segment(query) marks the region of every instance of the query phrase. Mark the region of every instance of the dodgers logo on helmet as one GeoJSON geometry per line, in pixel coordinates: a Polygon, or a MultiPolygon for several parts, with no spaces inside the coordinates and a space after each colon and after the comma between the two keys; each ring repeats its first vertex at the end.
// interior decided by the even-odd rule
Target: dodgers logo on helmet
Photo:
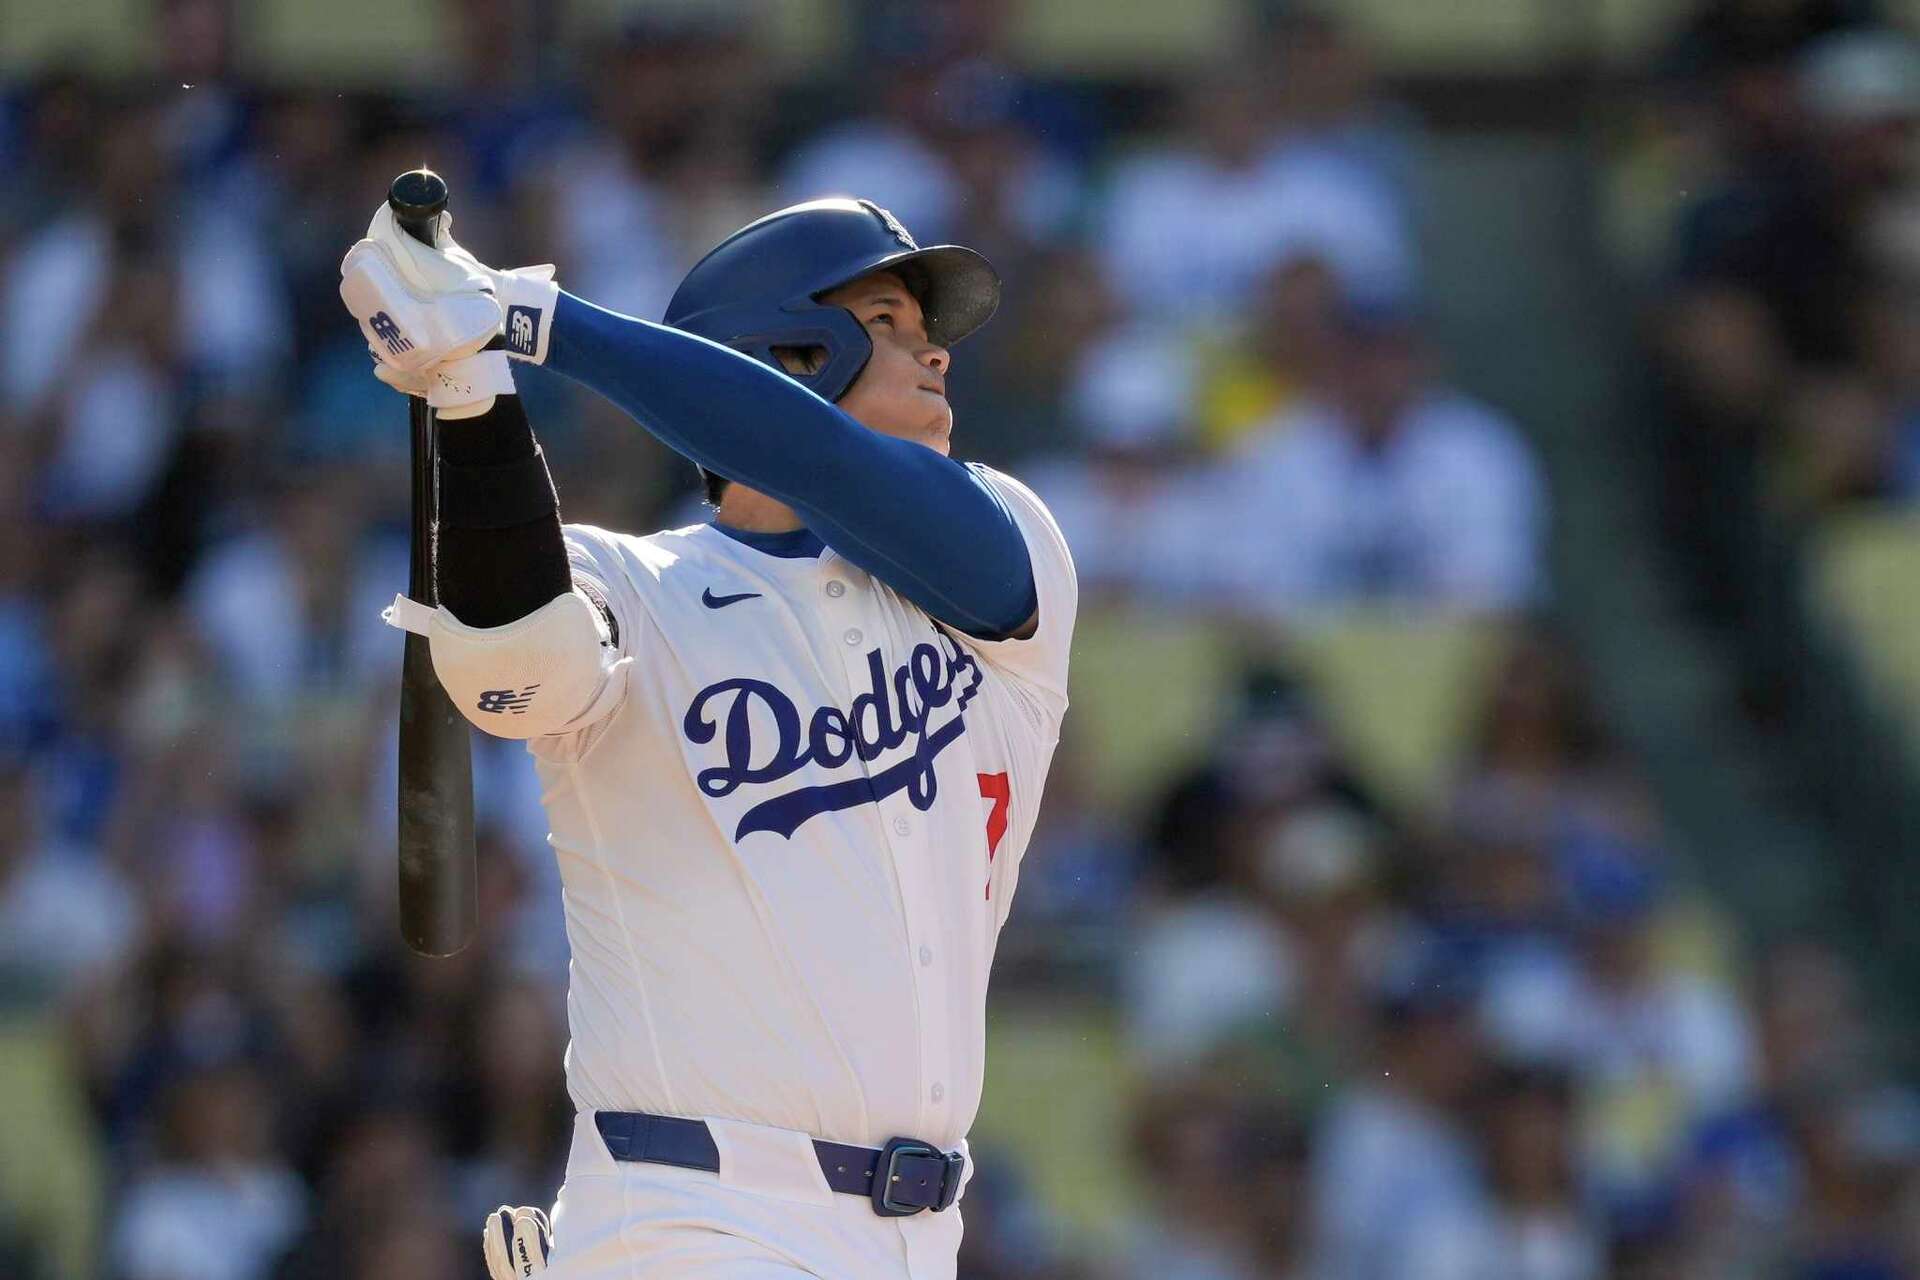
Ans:
{"type": "Polygon", "coordinates": [[[870,201],[864,201],[862,203],[881,219],[888,233],[898,240],[908,250],[917,250],[919,246],[905,227],[889,210],[870,201]]]}

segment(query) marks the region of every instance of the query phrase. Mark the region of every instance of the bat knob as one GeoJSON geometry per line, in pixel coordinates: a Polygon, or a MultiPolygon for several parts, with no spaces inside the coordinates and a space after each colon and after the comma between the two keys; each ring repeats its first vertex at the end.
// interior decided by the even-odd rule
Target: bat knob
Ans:
{"type": "Polygon", "coordinates": [[[449,193],[445,180],[425,167],[403,173],[394,179],[389,188],[388,205],[401,229],[414,238],[430,246],[434,243],[434,231],[437,218],[447,208],[449,193]]]}

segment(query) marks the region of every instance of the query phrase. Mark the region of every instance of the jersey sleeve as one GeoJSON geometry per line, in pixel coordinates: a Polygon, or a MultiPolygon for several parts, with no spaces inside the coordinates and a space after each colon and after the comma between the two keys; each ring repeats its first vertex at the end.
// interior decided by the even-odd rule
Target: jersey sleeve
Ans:
{"type": "Polygon", "coordinates": [[[620,657],[633,657],[640,634],[639,617],[643,607],[630,586],[617,536],[604,529],[582,524],[567,524],[561,529],[573,583],[601,612],[608,622],[614,647],[620,657]]]}
{"type": "Polygon", "coordinates": [[[977,473],[999,494],[1016,520],[1028,549],[1038,605],[1036,630],[1028,637],[991,640],[971,636],[943,623],[938,624],[984,662],[1019,687],[1056,730],[1068,700],[1068,662],[1079,597],[1077,576],[1071,553],[1056,521],[1042,500],[1021,482],[991,468],[972,463],[977,473]]]}
{"type": "Polygon", "coordinates": [[[1013,896],[1020,865],[1037,822],[1039,803],[1068,703],[1068,661],[1078,604],[1077,574],[1063,534],[1045,504],[1023,484],[988,467],[975,468],[1001,496],[1016,519],[1028,547],[1038,603],[1036,630],[1025,638],[985,640],[935,622],[991,671],[987,701],[996,708],[992,730],[999,742],[994,755],[1005,762],[1006,773],[981,775],[982,798],[1005,806],[997,820],[989,809],[989,840],[993,848],[988,898],[994,903],[996,925],[1003,925],[1013,896]]]}

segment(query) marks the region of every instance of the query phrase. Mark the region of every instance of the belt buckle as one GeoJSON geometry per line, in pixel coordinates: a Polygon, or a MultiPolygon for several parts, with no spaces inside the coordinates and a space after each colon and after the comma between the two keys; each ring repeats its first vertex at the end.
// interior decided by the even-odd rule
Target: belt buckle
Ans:
{"type": "Polygon", "coordinates": [[[870,1194],[875,1213],[884,1217],[910,1216],[929,1208],[937,1213],[951,1206],[958,1197],[964,1157],[956,1153],[948,1153],[919,1139],[896,1137],[885,1143],[877,1163],[875,1184],[870,1194]],[[895,1197],[895,1189],[902,1179],[896,1167],[901,1158],[908,1156],[939,1160],[941,1167],[941,1183],[932,1205],[907,1203],[895,1197]]]}

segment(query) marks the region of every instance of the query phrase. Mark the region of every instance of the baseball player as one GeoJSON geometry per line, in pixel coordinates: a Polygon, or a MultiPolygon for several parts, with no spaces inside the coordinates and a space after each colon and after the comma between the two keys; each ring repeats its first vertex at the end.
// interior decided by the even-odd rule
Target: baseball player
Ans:
{"type": "Polygon", "coordinates": [[[1008,475],[950,458],[949,348],[990,318],[1000,282],[985,258],[960,246],[919,247],[892,215],[870,202],[835,198],[779,210],[732,235],[690,271],[659,325],[605,311],[557,289],[550,268],[494,271],[453,242],[444,214],[432,249],[401,233],[384,207],[342,264],[342,295],[367,337],[382,381],[430,400],[443,419],[437,610],[398,601],[390,619],[427,635],[441,683],[476,726],[527,743],[542,781],[572,950],[567,1077],[579,1116],[550,1231],[538,1210],[503,1208],[485,1228],[494,1277],[953,1277],[970,1126],[981,1094],[987,978],[1064,714],[1077,585],[1069,550],[1045,505],[1008,475]],[[543,363],[603,395],[703,470],[714,522],[640,536],[561,522],[553,484],[513,387],[510,358],[543,363]]]}

